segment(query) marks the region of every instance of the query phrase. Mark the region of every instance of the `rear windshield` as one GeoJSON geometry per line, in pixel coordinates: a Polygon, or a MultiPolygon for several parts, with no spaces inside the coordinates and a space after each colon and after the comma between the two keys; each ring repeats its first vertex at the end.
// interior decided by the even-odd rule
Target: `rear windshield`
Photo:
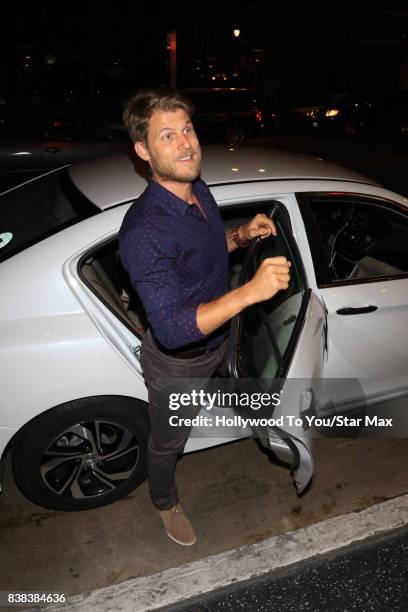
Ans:
{"type": "Polygon", "coordinates": [[[68,173],[68,168],[58,171],[39,178],[10,191],[0,195],[0,263],[20,251],[65,228],[100,212],[74,185],[68,173]]]}

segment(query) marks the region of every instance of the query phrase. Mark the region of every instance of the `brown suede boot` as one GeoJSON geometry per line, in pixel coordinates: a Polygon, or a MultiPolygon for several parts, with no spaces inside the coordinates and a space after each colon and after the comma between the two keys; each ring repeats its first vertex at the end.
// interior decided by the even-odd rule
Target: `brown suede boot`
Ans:
{"type": "Polygon", "coordinates": [[[167,535],[174,541],[179,544],[187,546],[193,545],[196,541],[196,536],[194,530],[190,521],[184,512],[179,502],[178,503],[169,510],[159,511],[160,519],[161,517],[167,535]]]}

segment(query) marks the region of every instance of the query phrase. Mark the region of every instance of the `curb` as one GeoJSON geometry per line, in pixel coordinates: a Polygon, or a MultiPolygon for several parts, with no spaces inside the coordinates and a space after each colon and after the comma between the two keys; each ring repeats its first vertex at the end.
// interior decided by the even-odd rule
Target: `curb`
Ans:
{"type": "Polygon", "coordinates": [[[360,511],[338,516],[298,530],[277,535],[258,543],[244,546],[157,573],[128,581],[69,598],[65,604],[40,608],[48,612],[57,612],[69,610],[73,612],[147,612],[177,603],[241,581],[245,581],[310,558],[337,550],[358,541],[401,527],[408,524],[408,493],[360,511]]]}

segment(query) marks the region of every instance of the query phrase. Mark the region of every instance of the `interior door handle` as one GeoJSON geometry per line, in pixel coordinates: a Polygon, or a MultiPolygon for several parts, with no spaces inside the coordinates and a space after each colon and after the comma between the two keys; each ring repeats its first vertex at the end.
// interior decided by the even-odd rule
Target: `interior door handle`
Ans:
{"type": "Polygon", "coordinates": [[[57,153],[62,149],[58,147],[49,146],[51,147],[46,147],[44,150],[44,152],[51,153],[57,153]]]}
{"type": "Polygon", "coordinates": [[[347,307],[341,308],[336,311],[337,314],[342,315],[354,315],[370,313],[375,311],[379,308],[378,307],[374,305],[367,305],[369,306],[361,307],[347,307]]]}

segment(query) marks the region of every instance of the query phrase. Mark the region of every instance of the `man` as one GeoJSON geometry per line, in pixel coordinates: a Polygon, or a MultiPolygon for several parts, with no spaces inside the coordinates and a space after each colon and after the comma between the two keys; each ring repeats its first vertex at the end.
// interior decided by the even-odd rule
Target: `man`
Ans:
{"type": "Polygon", "coordinates": [[[225,231],[216,203],[205,183],[200,179],[201,149],[192,124],[192,108],[189,101],[177,94],[150,91],[139,93],[130,99],[124,112],[124,123],[132,138],[137,155],[149,164],[152,178],[145,191],[131,207],[124,218],[119,237],[121,259],[144,306],[150,328],[143,338],[141,350],[141,364],[148,389],[151,430],[148,445],[148,472],[151,496],[170,538],[183,545],[195,544],[196,538],[192,525],[180,505],[175,480],[175,469],[178,456],[182,451],[187,438],[169,434],[161,425],[169,418],[168,406],[162,402],[158,380],[168,378],[209,378],[223,365],[229,320],[249,305],[271,298],[277,291],[288,288],[290,263],[283,256],[264,260],[253,279],[241,287],[228,291],[228,253],[258,236],[264,238],[277,233],[274,224],[266,215],[258,214],[247,224],[225,231]]]}

